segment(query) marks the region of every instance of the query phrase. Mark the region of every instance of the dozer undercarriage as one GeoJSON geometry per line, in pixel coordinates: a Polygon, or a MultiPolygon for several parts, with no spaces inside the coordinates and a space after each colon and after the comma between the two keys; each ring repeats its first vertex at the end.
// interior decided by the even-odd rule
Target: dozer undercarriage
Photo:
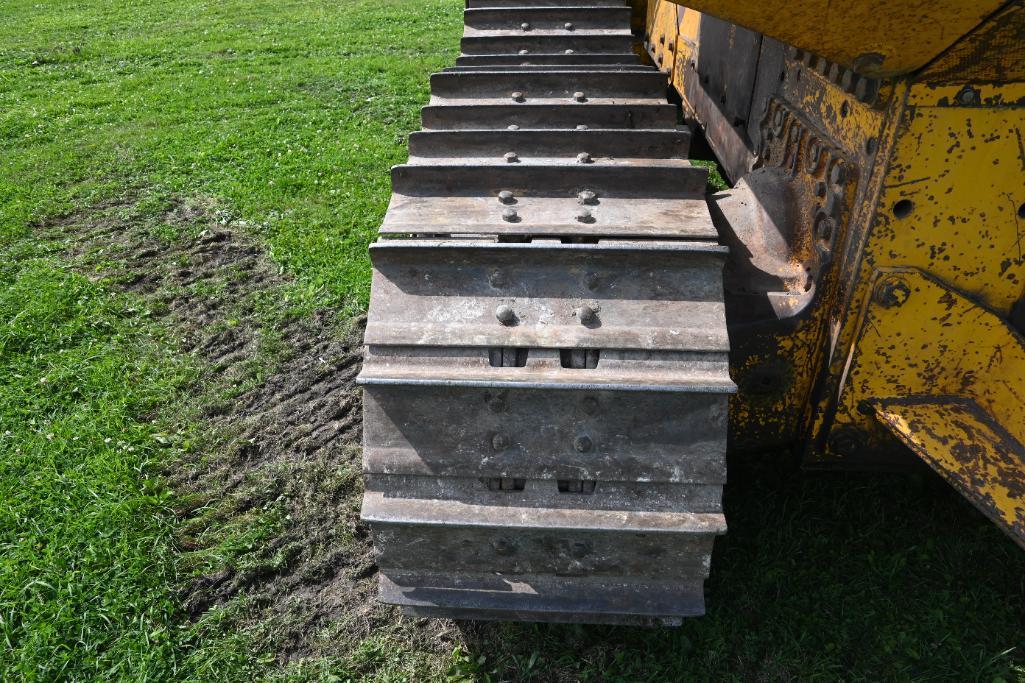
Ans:
{"type": "Polygon", "coordinates": [[[560,6],[553,2],[470,0],[459,65],[431,77],[432,99],[423,112],[424,130],[410,136],[410,162],[393,170],[393,196],[377,242],[371,249],[374,272],[364,368],[366,493],[363,510],[379,551],[381,597],[414,613],[467,618],[623,623],[675,621],[704,612],[703,588],[714,538],[726,530],[721,505],[725,460],[729,377],[722,283],[723,253],[704,198],[707,171],[686,161],[690,133],[677,126],[677,108],[667,102],[665,77],[634,54],[629,8],[611,0],[560,6]]]}

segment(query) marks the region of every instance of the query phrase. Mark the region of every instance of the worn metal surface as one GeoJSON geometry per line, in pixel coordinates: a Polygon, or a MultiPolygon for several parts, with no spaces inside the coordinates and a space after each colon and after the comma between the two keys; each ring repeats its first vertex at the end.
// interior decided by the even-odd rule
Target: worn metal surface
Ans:
{"type": "Polygon", "coordinates": [[[410,137],[410,162],[394,168],[392,201],[371,255],[374,268],[363,371],[366,494],[363,509],[379,554],[381,598],[416,614],[467,618],[663,624],[703,612],[702,586],[715,537],[725,531],[722,504],[730,381],[722,282],[724,252],[703,197],[708,171],[686,161],[689,135],[677,129],[676,109],[665,100],[665,80],[657,70],[636,64],[625,3],[587,2],[567,9],[546,1],[470,0],[460,67],[433,76],[431,103],[422,111],[425,130],[410,137]]]}

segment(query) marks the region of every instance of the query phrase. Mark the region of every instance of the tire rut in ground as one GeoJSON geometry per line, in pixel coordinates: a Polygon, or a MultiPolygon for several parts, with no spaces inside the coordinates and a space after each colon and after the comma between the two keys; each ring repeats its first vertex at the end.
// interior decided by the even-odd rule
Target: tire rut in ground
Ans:
{"type": "MultiPolygon", "coordinates": [[[[130,204],[107,207],[98,215],[73,215],[47,227],[68,245],[68,252],[90,273],[104,263],[103,275],[153,304],[154,316],[174,330],[182,352],[194,355],[203,371],[193,387],[192,413],[201,417],[201,446],[166,470],[165,477],[183,500],[181,547],[200,556],[222,529],[244,522],[255,511],[277,510],[279,523],[263,542],[189,582],[180,599],[193,620],[244,592],[248,598],[236,624],[265,634],[265,643],[283,660],[339,649],[326,641],[341,634],[355,644],[376,628],[396,622],[396,611],[376,603],[376,568],[367,531],[359,520],[361,403],[354,381],[360,367],[363,320],[339,321],[329,310],[302,317],[289,317],[282,307],[267,319],[267,294],[289,284],[252,237],[200,203],[178,203],[158,221],[190,236],[171,240],[160,238],[152,220],[135,220],[130,204]],[[268,355],[261,347],[269,338],[286,350],[268,355]]],[[[415,640],[428,649],[451,650],[451,625],[442,621],[427,629],[421,619],[415,640]]]]}

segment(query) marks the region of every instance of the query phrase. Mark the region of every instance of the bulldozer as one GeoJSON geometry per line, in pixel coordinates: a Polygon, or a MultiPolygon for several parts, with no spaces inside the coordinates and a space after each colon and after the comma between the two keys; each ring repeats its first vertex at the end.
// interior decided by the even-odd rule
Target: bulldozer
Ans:
{"type": "Polygon", "coordinates": [[[1025,4],[1018,0],[830,3],[730,0],[466,0],[461,54],[453,67],[433,75],[420,131],[409,135],[409,161],[392,170],[393,195],[371,254],[373,277],[361,381],[364,391],[364,519],[374,535],[382,599],[416,616],[666,626],[705,613],[703,587],[716,537],[728,531],[721,503],[728,455],[789,450],[816,469],[903,469],[924,461],[1021,545],[1025,542],[1025,4]],[[729,183],[725,190],[706,192],[709,168],[688,159],[691,142],[706,144],[729,183]]]}

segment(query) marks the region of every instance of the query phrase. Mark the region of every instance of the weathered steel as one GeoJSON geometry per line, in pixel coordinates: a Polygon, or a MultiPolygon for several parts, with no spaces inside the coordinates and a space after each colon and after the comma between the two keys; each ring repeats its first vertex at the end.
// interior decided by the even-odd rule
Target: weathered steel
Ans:
{"type": "Polygon", "coordinates": [[[581,67],[588,65],[596,66],[625,65],[640,65],[640,58],[632,52],[614,53],[607,53],[567,54],[563,51],[552,53],[504,54],[462,55],[457,58],[456,63],[457,67],[497,65],[522,67],[547,66],[581,67]]]}
{"type": "Polygon", "coordinates": [[[686,159],[690,138],[690,130],[606,130],[598,129],[580,130],[542,130],[521,129],[513,131],[496,131],[485,137],[474,131],[421,131],[411,134],[408,139],[411,164],[425,163],[427,159],[463,157],[470,158],[484,157],[493,160],[514,149],[521,159],[560,157],[569,158],[586,149],[595,159],[686,159]]]}
{"type": "Polygon", "coordinates": [[[729,377],[720,245],[704,197],[708,171],[686,161],[689,135],[677,129],[676,109],[665,101],[665,80],[655,69],[637,66],[624,3],[600,2],[564,8],[551,1],[470,0],[460,66],[432,76],[432,101],[423,111],[424,128],[410,139],[410,162],[393,169],[393,197],[371,256],[374,268],[363,371],[365,494],[363,512],[377,544],[382,599],[417,614],[463,618],[664,624],[703,612],[702,587],[715,537],[726,530],[722,512],[728,396],[735,388],[729,377]]]}
{"type": "Polygon", "coordinates": [[[422,122],[425,129],[470,129],[477,130],[519,128],[558,129],[599,128],[622,129],[675,129],[677,122],[677,108],[669,104],[635,103],[569,103],[563,104],[541,103],[514,103],[510,100],[508,104],[495,103],[428,105],[422,111],[422,122]]]}

